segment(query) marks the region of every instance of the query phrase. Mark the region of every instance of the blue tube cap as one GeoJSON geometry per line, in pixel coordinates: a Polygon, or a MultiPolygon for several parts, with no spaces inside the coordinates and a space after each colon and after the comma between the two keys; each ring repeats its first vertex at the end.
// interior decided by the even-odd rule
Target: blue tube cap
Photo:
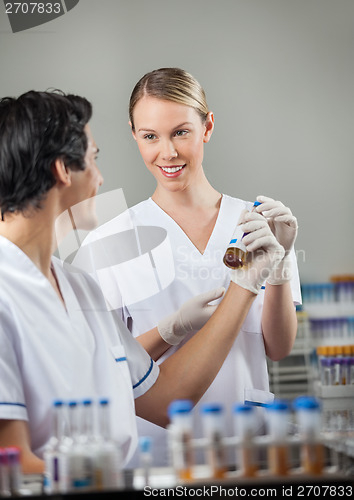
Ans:
{"type": "Polygon", "coordinates": [[[200,413],[220,413],[223,411],[223,407],[221,404],[217,403],[206,403],[202,405],[200,409],[200,413]]]}
{"type": "Polygon", "coordinates": [[[139,439],[139,448],[142,453],[150,453],[152,449],[152,438],[149,436],[141,436],[139,439]]]}
{"type": "Polygon", "coordinates": [[[234,413],[250,413],[254,412],[254,408],[253,406],[237,403],[233,408],[234,413]]]}
{"type": "Polygon", "coordinates": [[[293,408],[296,410],[308,410],[308,411],[321,409],[320,408],[321,406],[319,400],[312,396],[300,396],[294,400],[293,404],[293,408]]]}
{"type": "Polygon", "coordinates": [[[270,411],[288,411],[290,408],[289,404],[287,401],[278,399],[275,399],[273,402],[265,405],[265,408],[270,411]]]}
{"type": "Polygon", "coordinates": [[[175,400],[169,405],[168,410],[168,414],[171,418],[172,415],[189,413],[193,410],[193,405],[192,401],[188,400],[175,400]]]}

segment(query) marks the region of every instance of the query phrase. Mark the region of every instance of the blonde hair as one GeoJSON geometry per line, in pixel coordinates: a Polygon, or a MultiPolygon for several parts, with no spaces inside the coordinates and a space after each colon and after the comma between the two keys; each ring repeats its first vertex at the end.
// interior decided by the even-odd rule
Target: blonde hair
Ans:
{"type": "Polygon", "coordinates": [[[144,75],[135,86],[130,97],[129,110],[129,116],[133,132],[135,130],[134,126],[133,113],[135,106],[140,99],[145,96],[149,96],[178,103],[192,107],[198,112],[203,122],[205,121],[209,111],[204,90],[197,80],[189,73],[179,68],[160,68],[144,75]]]}

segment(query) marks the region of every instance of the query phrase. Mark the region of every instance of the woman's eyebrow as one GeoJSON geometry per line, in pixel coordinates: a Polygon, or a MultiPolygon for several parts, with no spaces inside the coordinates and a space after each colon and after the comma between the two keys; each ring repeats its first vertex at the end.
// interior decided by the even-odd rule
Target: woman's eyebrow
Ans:
{"type": "MultiPolygon", "coordinates": [[[[184,127],[184,126],[189,125],[194,125],[190,122],[184,122],[180,124],[174,127],[173,126],[173,130],[184,127]]],[[[155,130],[153,129],[145,128],[143,127],[138,129],[138,132],[155,132],[155,130]]]]}

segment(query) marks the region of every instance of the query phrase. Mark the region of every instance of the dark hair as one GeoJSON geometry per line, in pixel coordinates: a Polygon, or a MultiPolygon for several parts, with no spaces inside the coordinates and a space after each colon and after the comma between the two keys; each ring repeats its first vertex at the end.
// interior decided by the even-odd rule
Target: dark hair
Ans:
{"type": "Polygon", "coordinates": [[[192,107],[198,112],[203,122],[205,122],[207,115],[209,111],[204,90],[200,84],[191,74],[180,68],[175,68],[161,68],[150,72],[146,74],[138,81],[133,90],[130,98],[129,109],[129,116],[133,132],[135,129],[133,115],[134,109],[138,101],[145,96],[154,97],[160,99],[167,100],[192,107]]]}
{"type": "Polygon", "coordinates": [[[48,191],[54,186],[55,180],[52,167],[56,159],[62,159],[66,167],[75,170],[85,170],[84,159],[87,147],[87,139],[84,128],[92,116],[92,106],[85,98],[73,95],[66,95],[62,92],[56,90],[43,92],[30,91],[17,98],[6,97],[0,100],[0,201],[1,219],[8,212],[23,212],[30,208],[39,208],[48,191]]]}

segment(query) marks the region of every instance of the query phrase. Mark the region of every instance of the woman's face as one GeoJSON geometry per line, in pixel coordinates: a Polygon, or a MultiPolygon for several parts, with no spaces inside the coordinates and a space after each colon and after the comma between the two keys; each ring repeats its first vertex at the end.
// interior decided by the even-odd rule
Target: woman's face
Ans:
{"type": "Polygon", "coordinates": [[[204,124],[199,114],[194,108],[166,100],[145,96],[137,102],[133,114],[135,130],[132,134],[137,142],[142,157],[147,167],[157,181],[158,185],[174,191],[182,190],[198,179],[198,174],[202,171],[203,149],[203,144],[209,141],[213,128],[213,113],[209,113],[204,124]]]}

